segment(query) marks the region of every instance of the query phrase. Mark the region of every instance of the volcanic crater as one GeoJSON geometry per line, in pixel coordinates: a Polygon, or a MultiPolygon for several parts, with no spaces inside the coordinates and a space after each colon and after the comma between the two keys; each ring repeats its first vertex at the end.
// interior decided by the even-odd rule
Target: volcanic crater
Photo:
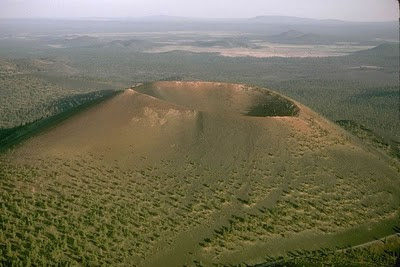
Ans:
{"type": "Polygon", "coordinates": [[[80,263],[77,254],[102,255],[100,265],[115,263],[140,266],[224,265],[255,264],[264,262],[267,256],[279,256],[291,251],[341,247],[360,244],[389,234],[398,221],[400,186],[399,165],[377,151],[365,146],[341,128],[297,102],[268,90],[245,85],[208,82],[178,82],[156,82],[129,89],[103,102],[74,115],[51,128],[23,142],[1,157],[4,193],[4,203],[21,203],[18,209],[6,206],[5,213],[13,225],[7,233],[18,239],[20,229],[30,229],[30,234],[40,239],[39,254],[51,246],[63,246],[65,261],[80,263]],[[29,223],[33,220],[43,228],[39,231],[30,228],[29,223]],[[16,197],[29,200],[22,203],[16,197]]]}

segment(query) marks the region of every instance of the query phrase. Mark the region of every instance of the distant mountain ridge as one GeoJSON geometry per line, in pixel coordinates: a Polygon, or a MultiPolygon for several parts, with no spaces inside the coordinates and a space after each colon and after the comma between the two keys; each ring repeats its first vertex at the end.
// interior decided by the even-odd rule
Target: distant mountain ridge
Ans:
{"type": "Polygon", "coordinates": [[[316,34],[310,33],[305,33],[300,31],[294,30],[290,30],[280,34],[267,37],[267,40],[271,42],[277,43],[298,44],[326,44],[331,42],[331,40],[330,36],[324,36],[316,34]]]}
{"type": "Polygon", "coordinates": [[[158,22],[162,21],[167,22],[173,22],[196,21],[227,21],[246,22],[255,23],[278,24],[344,24],[349,23],[353,24],[364,23],[397,23],[397,21],[358,21],[350,21],[335,19],[321,19],[309,18],[290,16],[266,15],[262,15],[248,18],[213,18],[191,17],[178,16],[158,15],[153,16],[135,17],[129,18],[133,20],[144,21],[151,21],[158,22]]]}
{"type": "Polygon", "coordinates": [[[339,20],[333,19],[326,19],[322,20],[318,19],[306,18],[287,16],[257,16],[252,18],[248,19],[249,21],[256,22],[266,23],[279,24],[300,24],[317,23],[315,22],[324,23],[346,23],[346,21],[339,20]]]}
{"type": "Polygon", "coordinates": [[[354,55],[365,56],[371,56],[390,57],[399,57],[399,44],[387,43],[383,44],[382,44],[370,49],[359,51],[354,53],[354,55]]]}

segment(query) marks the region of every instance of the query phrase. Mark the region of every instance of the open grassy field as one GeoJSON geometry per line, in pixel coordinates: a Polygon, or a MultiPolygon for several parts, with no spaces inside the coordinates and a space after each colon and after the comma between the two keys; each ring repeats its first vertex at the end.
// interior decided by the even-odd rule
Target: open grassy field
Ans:
{"type": "Polygon", "coordinates": [[[264,89],[234,84],[195,82],[158,82],[127,90],[108,100],[71,117],[60,124],[24,142],[2,156],[1,173],[1,225],[2,263],[62,264],[164,266],[196,266],[258,264],[291,251],[327,249],[358,245],[391,234],[398,223],[399,191],[399,164],[391,158],[368,147],[340,128],[299,103],[264,89]],[[255,117],[248,112],[259,106],[255,117]]]}

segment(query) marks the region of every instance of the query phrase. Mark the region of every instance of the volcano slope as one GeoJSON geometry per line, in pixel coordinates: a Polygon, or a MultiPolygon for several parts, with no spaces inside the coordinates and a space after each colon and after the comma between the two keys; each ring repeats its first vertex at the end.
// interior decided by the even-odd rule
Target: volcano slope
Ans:
{"type": "Polygon", "coordinates": [[[364,146],[337,126],[300,104],[267,90],[243,85],[202,82],[156,82],[125,91],[106,101],[69,118],[61,123],[22,143],[1,157],[1,228],[0,241],[2,262],[31,262],[37,265],[56,263],[64,264],[161,266],[258,264],[265,261],[266,257],[281,255],[289,251],[341,247],[360,244],[390,234],[392,227],[398,223],[400,187],[399,166],[388,158],[364,146]]]}

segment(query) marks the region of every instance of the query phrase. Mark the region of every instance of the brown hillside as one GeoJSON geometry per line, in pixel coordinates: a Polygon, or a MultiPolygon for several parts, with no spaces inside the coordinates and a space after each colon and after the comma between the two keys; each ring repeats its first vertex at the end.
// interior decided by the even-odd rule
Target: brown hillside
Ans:
{"type": "MultiPolygon", "coordinates": [[[[290,250],[356,245],[390,233],[392,226],[398,222],[400,179],[399,166],[383,156],[365,147],[341,129],[302,105],[270,91],[243,85],[202,82],[157,82],[126,91],[109,100],[72,117],[41,134],[26,141],[8,154],[4,166],[4,181],[16,181],[12,189],[3,184],[3,189],[18,193],[19,197],[33,200],[20,205],[28,217],[41,210],[34,224],[44,226],[43,231],[31,234],[44,240],[39,252],[45,254],[45,245],[54,242],[45,237],[50,233],[60,237],[65,236],[75,241],[62,250],[62,259],[68,262],[79,262],[76,250],[83,246],[81,254],[89,259],[95,254],[100,265],[176,266],[200,264],[207,266],[214,264],[264,263],[266,256],[276,256],[290,250]],[[39,200],[46,203],[46,211],[34,204],[39,200]]],[[[6,209],[4,214],[11,216],[17,226],[13,229],[17,232],[24,228],[25,220],[11,209],[6,209]]]]}

